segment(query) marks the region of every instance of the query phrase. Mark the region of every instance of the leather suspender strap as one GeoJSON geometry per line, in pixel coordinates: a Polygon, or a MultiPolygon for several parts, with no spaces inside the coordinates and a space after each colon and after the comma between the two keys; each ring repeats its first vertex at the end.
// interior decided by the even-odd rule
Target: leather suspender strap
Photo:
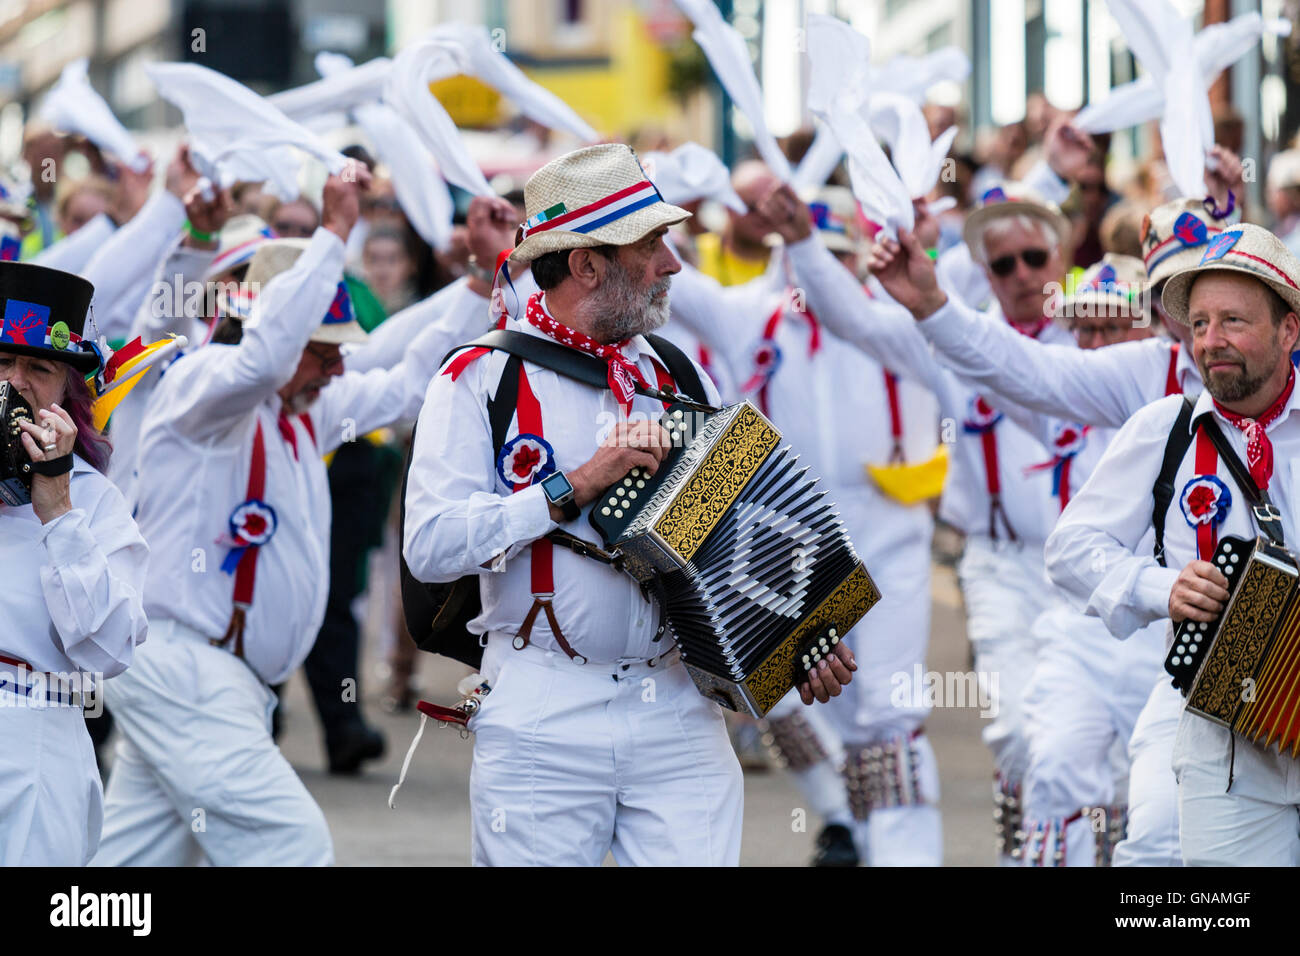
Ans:
{"type": "Polygon", "coordinates": [[[1178,380],[1177,373],[1177,363],[1180,351],[1180,343],[1176,342],[1172,344],[1167,374],[1166,389],[1165,395],[1181,394],[1183,391],[1178,380]]]}
{"type": "Polygon", "coordinates": [[[1161,566],[1165,566],[1164,535],[1167,514],[1174,498],[1174,481],[1179,467],[1191,442],[1192,434],[1190,429],[1193,404],[1185,397],[1167,441],[1160,471],[1152,491],[1153,499],[1152,523],[1155,535],[1154,557],[1161,566]]]}
{"type": "Polygon", "coordinates": [[[1280,514],[1272,502],[1266,490],[1260,489],[1214,419],[1212,413],[1203,413],[1198,421],[1199,427],[1210,439],[1236,483],[1252,506],[1252,512],[1260,531],[1270,538],[1272,542],[1280,547],[1285,546],[1280,514]]]}

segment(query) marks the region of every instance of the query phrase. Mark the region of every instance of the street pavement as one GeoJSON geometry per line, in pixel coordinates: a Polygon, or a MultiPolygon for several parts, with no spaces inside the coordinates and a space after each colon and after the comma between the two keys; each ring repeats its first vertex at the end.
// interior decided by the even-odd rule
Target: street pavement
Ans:
{"type": "MultiPolygon", "coordinates": [[[[360,777],[333,777],[328,774],[317,719],[301,674],[295,676],[286,695],[281,747],[323,809],[333,835],[339,865],[467,865],[469,858],[468,780],[473,739],[462,739],[457,731],[429,723],[392,811],[386,802],[419,721],[415,713],[387,714],[380,705],[383,689],[377,650],[366,659],[362,688],[366,716],[389,740],[385,759],[368,764],[360,777]]],[[[926,725],[939,763],[946,865],[989,865],[994,861],[991,815],[992,760],[980,740],[981,719],[976,705],[935,708],[926,725]]],[[[795,826],[804,802],[789,776],[777,769],[746,773],[743,866],[803,866],[810,860],[819,823],[811,818],[802,831],[795,826]]],[[[932,580],[933,610],[928,669],[941,673],[969,671],[970,661],[959,592],[952,567],[936,563],[932,580]]],[[[442,658],[421,654],[419,680],[425,698],[445,705],[456,701],[455,684],[469,669],[442,658]]]]}

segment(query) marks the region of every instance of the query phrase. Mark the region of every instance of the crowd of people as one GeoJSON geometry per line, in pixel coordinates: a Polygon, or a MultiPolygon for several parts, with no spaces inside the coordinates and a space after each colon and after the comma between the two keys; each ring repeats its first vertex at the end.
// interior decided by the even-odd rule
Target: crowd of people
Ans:
{"type": "MultiPolygon", "coordinates": [[[[162,171],[33,122],[23,148],[30,181],[0,183],[0,469],[0,558],[11,579],[0,601],[0,863],[54,865],[331,864],[330,824],[276,744],[278,690],[301,666],[318,710],[330,772],[355,775],[387,746],[362,713],[359,595],[393,608],[397,568],[370,577],[367,554],[394,534],[412,579],[435,585],[470,579],[480,605],[469,625],[483,656],[459,709],[425,708],[473,732],[470,858],[485,865],[738,864],[747,740],[759,735],[820,819],[816,865],[941,865],[940,779],[921,695],[897,696],[898,677],[926,670],[936,526],[961,534],[960,577],[974,672],[991,705],[980,733],[994,760],[990,863],[1026,866],[1300,864],[1295,760],[1186,709],[1164,666],[1176,624],[1217,622],[1231,592],[1214,550],[1224,537],[1296,539],[1292,354],[1300,347],[1300,151],[1280,151],[1268,169],[1267,210],[1247,207],[1237,118],[1218,116],[1201,192],[1182,194],[1158,154],[1121,176],[1105,135],[1091,135],[1038,96],[1022,121],[948,151],[945,175],[910,197],[911,225],[871,221],[851,157],[801,189],[763,157],[726,165],[710,151],[644,130],[618,141],[540,156],[530,177],[457,202],[448,242],[428,243],[396,168],[357,144],[314,196],[280,197],[255,180],[216,184],[184,143],[162,171]],[[653,476],[672,446],[659,423],[667,391],[716,407],[751,401],[819,477],[881,599],[761,722],[723,713],[690,679],[663,609],[621,569],[591,558],[590,508],[635,468],[653,476]],[[560,343],[609,367],[603,390],[493,346],[461,348],[494,328],[560,343]],[[175,336],[180,348],[142,373],[104,418],[122,358],[175,336]],[[108,710],[88,720],[82,708],[97,678],[108,710]]],[[[395,612],[383,704],[414,711],[418,650],[395,612]]],[[[960,118],[953,108],[916,105],[935,141],[960,118]]],[[[782,143],[792,168],[817,150],[810,130],[782,143]]]]}

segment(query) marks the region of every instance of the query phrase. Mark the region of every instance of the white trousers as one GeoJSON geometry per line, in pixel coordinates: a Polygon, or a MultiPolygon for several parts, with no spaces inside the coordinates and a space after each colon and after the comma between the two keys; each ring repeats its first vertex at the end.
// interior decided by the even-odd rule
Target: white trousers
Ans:
{"type": "Polygon", "coordinates": [[[1126,765],[1117,769],[1112,758],[1117,746],[1126,747],[1155,680],[1163,670],[1165,628],[1162,622],[1144,629],[1121,641],[1112,636],[1101,621],[1060,602],[1041,615],[1034,626],[1040,649],[1037,664],[1025,697],[1026,728],[1029,741],[1029,763],[1023,790],[1026,833],[1044,835],[1041,854],[1025,853],[1025,865],[1049,863],[1054,831],[1065,825],[1065,864],[1075,866],[1094,866],[1100,814],[1064,823],[1081,808],[1107,807],[1126,798],[1115,782],[1128,776],[1126,765]]]}
{"type": "Polygon", "coordinates": [[[1138,719],[1128,745],[1130,763],[1128,824],[1126,837],[1114,850],[1112,866],[1182,866],[1182,859],[1178,837],[1178,804],[1177,783],[1171,766],[1174,744],[1183,708],[1183,697],[1172,685],[1169,676],[1162,671],[1162,676],[1158,678],[1138,719]]]}
{"type": "Polygon", "coordinates": [[[476,734],[470,784],[473,862],[477,865],[599,866],[609,851],[620,865],[739,865],[744,782],[718,705],[701,696],[675,653],[653,665],[577,665],[563,655],[531,647],[516,652],[495,636],[486,650],[483,672],[491,676],[492,690],[468,726],[476,734]]]}
{"type": "Polygon", "coordinates": [[[33,704],[28,698],[0,690],[0,866],[83,866],[90,860],[100,839],[103,806],[102,791],[94,751],[80,706],[33,704]]]}
{"type": "MultiPolygon", "coordinates": [[[[1041,546],[1018,547],[979,536],[967,537],[965,549],[957,568],[967,612],[967,632],[973,648],[981,701],[988,701],[992,712],[980,735],[993,754],[998,787],[1009,794],[1020,791],[1030,761],[1023,698],[1034,671],[1038,647],[1032,632],[1033,623],[1050,603],[1052,589],[1044,568],[1041,546]]],[[[1010,855],[1001,854],[1000,865],[1015,865],[1010,855]]]]}
{"type": "Polygon", "coordinates": [[[333,861],[332,841],[321,810],[270,737],[270,715],[275,696],[243,661],[172,620],[151,621],[149,641],[137,649],[133,667],[108,684],[107,700],[121,735],[107,789],[103,840],[93,863],[97,866],[173,866],[194,863],[204,856],[215,865],[330,865],[333,861]]]}
{"type": "Polygon", "coordinates": [[[1239,735],[1233,744],[1228,729],[1184,709],[1174,746],[1173,769],[1178,781],[1180,840],[1184,863],[1189,866],[1300,866],[1300,759],[1255,745],[1239,735]]]}

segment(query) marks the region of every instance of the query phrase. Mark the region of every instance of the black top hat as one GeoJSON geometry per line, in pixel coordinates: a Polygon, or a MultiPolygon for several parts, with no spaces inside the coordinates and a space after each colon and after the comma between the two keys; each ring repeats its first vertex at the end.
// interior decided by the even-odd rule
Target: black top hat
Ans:
{"type": "Polygon", "coordinates": [[[91,283],[77,275],[28,263],[0,262],[0,352],[36,356],[69,364],[84,374],[96,371],[101,361],[99,353],[82,336],[94,289],[91,283]]]}

